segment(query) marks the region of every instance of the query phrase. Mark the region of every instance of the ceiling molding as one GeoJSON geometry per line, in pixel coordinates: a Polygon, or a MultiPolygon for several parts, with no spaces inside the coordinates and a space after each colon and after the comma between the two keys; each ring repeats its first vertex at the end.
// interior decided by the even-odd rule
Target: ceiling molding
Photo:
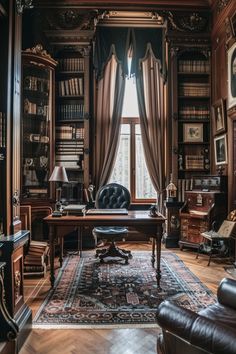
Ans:
{"type": "Polygon", "coordinates": [[[113,0],[112,2],[109,0],[92,0],[94,1],[85,0],[81,1],[77,0],[34,0],[34,6],[41,7],[53,8],[64,7],[80,7],[95,8],[93,7],[104,8],[127,8],[127,9],[134,6],[137,8],[143,8],[147,9],[154,8],[168,8],[177,9],[182,7],[189,8],[195,8],[195,11],[205,8],[206,9],[211,7],[212,0],[113,0]]]}

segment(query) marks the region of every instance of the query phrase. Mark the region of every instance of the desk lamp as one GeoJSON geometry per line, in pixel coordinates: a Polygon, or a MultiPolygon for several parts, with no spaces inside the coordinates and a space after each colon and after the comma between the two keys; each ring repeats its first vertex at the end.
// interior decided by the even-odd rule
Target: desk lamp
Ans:
{"type": "Polygon", "coordinates": [[[50,182],[55,182],[57,183],[56,194],[56,198],[55,211],[57,214],[61,213],[61,198],[62,184],[65,183],[69,183],[66,171],[64,166],[55,166],[51,175],[49,179],[50,182]]]}

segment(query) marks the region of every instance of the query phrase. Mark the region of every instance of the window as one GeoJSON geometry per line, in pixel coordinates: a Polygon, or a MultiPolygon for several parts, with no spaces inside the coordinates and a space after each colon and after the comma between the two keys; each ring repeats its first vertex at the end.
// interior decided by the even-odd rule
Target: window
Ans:
{"type": "Polygon", "coordinates": [[[132,202],[143,202],[156,200],[156,193],[151,181],[147,168],[144,156],[143,146],[141,136],[140,120],[139,118],[136,87],[136,83],[135,78],[127,78],[126,82],[122,117],[122,121],[119,145],[116,161],[112,174],[110,178],[110,182],[117,182],[127,187],[131,193],[132,202]]]}

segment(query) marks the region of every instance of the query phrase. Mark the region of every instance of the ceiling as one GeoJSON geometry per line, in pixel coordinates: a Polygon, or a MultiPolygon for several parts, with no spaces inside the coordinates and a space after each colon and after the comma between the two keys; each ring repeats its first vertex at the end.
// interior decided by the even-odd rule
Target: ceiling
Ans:
{"type": "Polygon", "coordinates": [[[158,7],[159,8],[173,8],[177,9],[178,7],[182,7],[191,8],[197,10],[204,8],[209,8],[214,2],[218,0],[111,0],[113,1],[107,0],[92,0],[94,1],[85,0],[81,1],[77,0],[34,0],[35,6],[44,7],[78,7],[95,8],[93,7],[108,8],[129,8],[135,6],[135,8],[149,9],[158,7]]]}

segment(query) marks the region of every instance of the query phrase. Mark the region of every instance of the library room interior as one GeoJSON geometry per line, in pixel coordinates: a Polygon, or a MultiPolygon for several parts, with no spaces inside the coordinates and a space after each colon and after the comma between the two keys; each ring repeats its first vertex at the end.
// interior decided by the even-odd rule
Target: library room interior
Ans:
{"type": "Polygon", "coordinates": [[[236,354],[236,4],[235,0],[55,0],[0,0],[1,63],[0,68],[0,354],[236,354]]]}

